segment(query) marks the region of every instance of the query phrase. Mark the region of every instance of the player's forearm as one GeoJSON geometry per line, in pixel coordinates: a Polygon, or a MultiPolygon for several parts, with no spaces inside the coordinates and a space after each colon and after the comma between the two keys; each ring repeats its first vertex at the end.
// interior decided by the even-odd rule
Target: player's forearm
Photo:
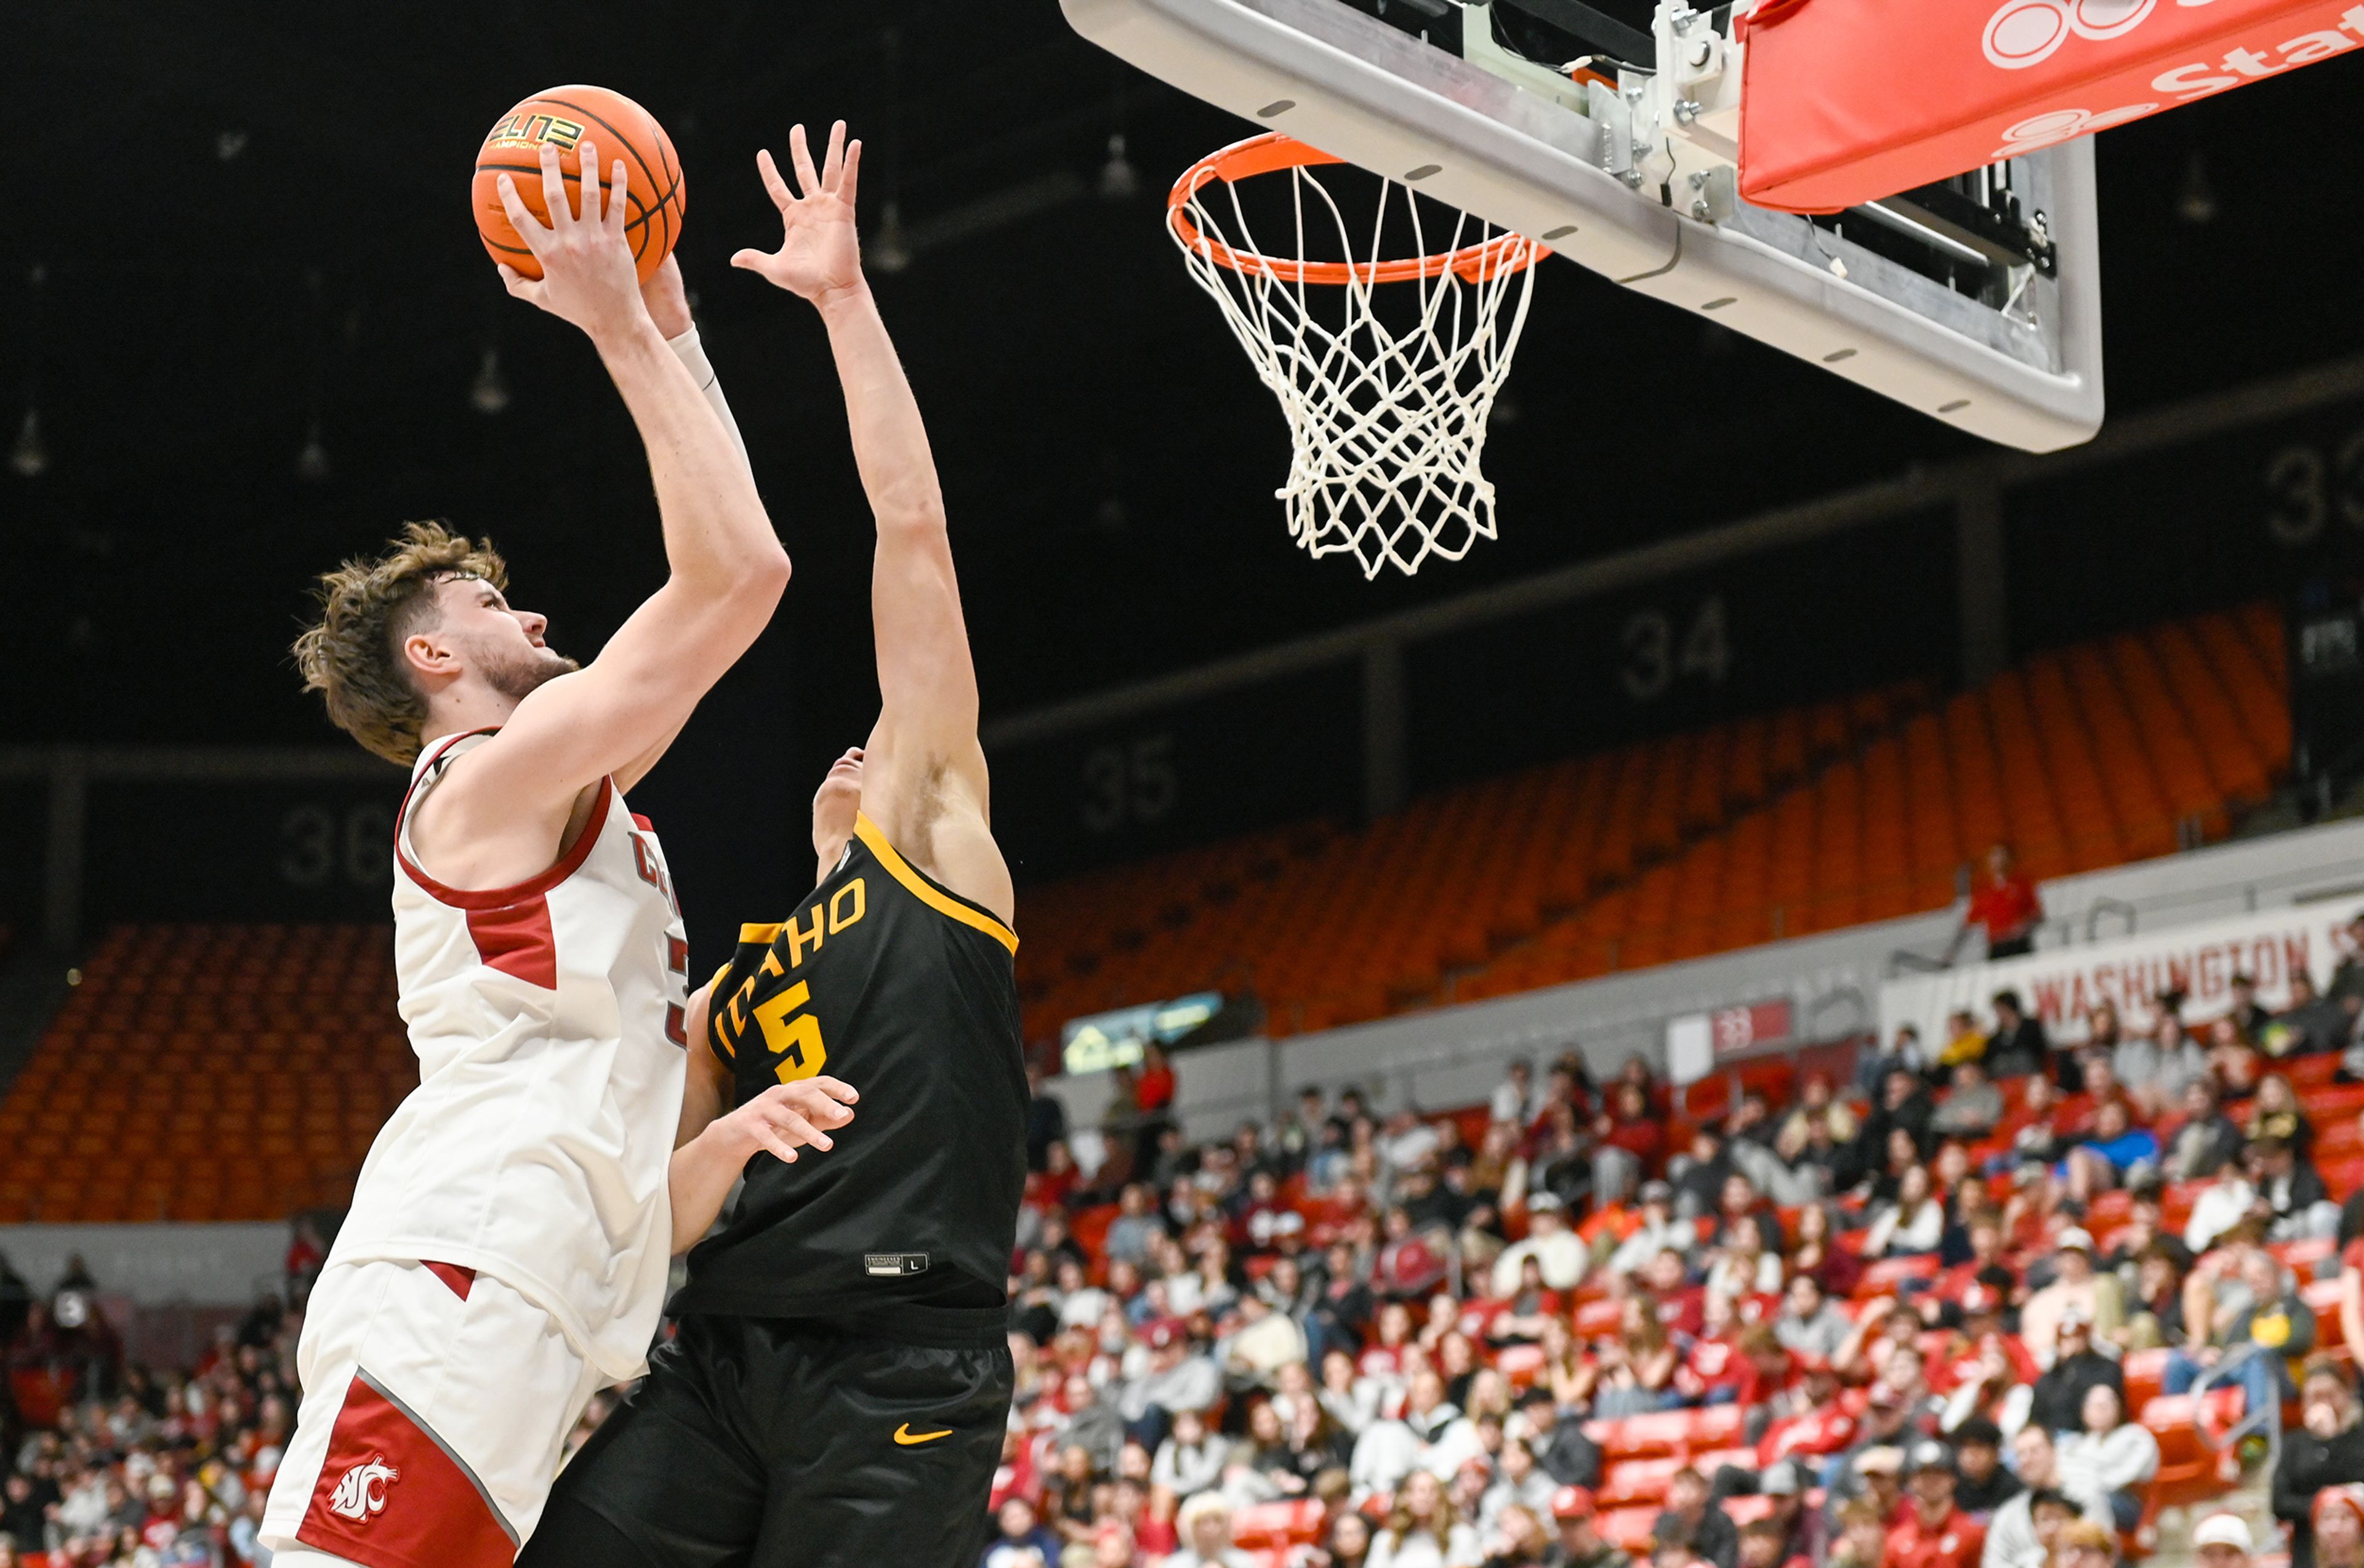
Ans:
{"type": "Polygon", "coordinates": [[[719,384],[719,375],[706,353],[698,329],[693,325],[684,331],[667,338],[667,344],[690,374],[707,402],[723,426],[742,462],[749,462],[743,439],[719,384]]]}
{"type": "Polygon", "coordinates": [[[941,485],[920,408],[873,296],[866,285],[824,301],[819,307],[828,330],[847,406],[852,442],[864,486],[881,531],[906,527],[942,528],[944,515],[941,485]]]}
{"type": "Polygon", "coordinates": [[[599,351],[643,439],[660,507],[667,557],[675,581],[705,597],[775,596],[786,575],[786,561],[739,447],[687,368],[652,324],[645,322],[598,341],[599,351]]]}
{"type": "Polygon", "coordinates": [[[675,1256],[690,1250],[712,1227],[752,1151],[717,1123],[675,1151],[669,1168],[672,1251],[675,1256]]]}

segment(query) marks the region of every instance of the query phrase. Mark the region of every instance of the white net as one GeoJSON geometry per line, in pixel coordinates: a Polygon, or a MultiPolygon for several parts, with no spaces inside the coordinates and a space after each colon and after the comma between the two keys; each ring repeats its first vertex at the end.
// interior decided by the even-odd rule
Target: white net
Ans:
{"type": "Polygon", "coordinates": [[[1461,212],[1445,226],[1426,216],[1408,188],[1382,178],[1375,214],[1350,219],[1322,179],[1376,179],[1304,150],[1318,165],[1273,168],[1268,159],[1247,172],[1286,173],[1292,183],[1287,218],[1266,217],[1268,230],[1288,222],[1294,249],[1276,258],[1258,244],[1240,196],[1240,179],[1219,172],[1228,156],[1273,139],[1260,139],[1200,164],[1176,191],[1167,228],[1288,417],[1295,452],[1287,483],[1279,490],[1292,537],[1315,557],[1351,551],[1369,579],[1388,564],[1411,575],[1431,556],[1459,561],[1478,539],[1495,538],[1495,490],[1480,471],[1488,424],[1526,319],[1540,245],[1461,212]],[[1314,261],[1308,240],[1347,259],[1336,263],[1314,261]],[[1391,236],[1414,260],[1388,261],[1391,236]]]}

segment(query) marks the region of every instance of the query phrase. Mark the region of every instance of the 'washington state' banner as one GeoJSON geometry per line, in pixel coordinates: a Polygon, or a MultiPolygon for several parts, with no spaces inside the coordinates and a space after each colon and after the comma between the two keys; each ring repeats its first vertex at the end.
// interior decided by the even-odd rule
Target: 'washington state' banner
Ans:
{"type": "Polygon", "coordinates": [[[1992,1027],[1991,997],[2002,990],[2016,991],[2056,1044],[2074,1045],[2086,1040],[2090,1010],[2102,1002],[2113,1003],[2129,1030],[2147,1030],[2154,1020],[2153,998],[2162,992],[2181,992],[2186,1024],[2202,1024],[2229,1010],[2233,978],[2239,973],[2254,980],[2259,1003],[2277,1011],[2287,1003],[2291,976],[2304,972],[2321,987],[2346,951],[2344,926],[2356,908],[2344,901],[2317,903],[2048,951],[1887,983],[1880,987],[1879,1010],[1884,1038],[1906,1022],[1917,1026],[1925,1047],[1934,1051],[1948,1038],[1947,1017],[1957,1008],[1969,1010],[1983,1031],[1992,1027]]]}

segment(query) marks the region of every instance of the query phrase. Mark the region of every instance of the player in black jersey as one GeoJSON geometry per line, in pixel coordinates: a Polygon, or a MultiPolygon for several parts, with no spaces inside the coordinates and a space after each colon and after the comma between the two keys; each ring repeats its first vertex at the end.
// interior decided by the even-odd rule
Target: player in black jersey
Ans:
{"type": "Polygon", "coordinates": [[[693,1065],[671,1181],[677,1248],[708,1230],[743,1167],[745,1188],[726,1226],[691,1251],[676,1339],[653,1355],[649,1378],[563,1472],[520,1568],[970,1568],[981,1552],[1012,1388],[1005,1289],[1025,1173],[1026,1088],[1015,989],[1012,879],[988,828],[987,768],[976,733],[978,699],[935,471],[919,411],[860,271],[853,210],[860,147],[844,148],[841,124],[816,174],[800,128],[791,137],[801,200],[759,159],[786,229],[781,250],[733,258],[816,305],[826,322],[847,401],[854,452],[877,522],[872,601],[882,711],[866,745],[838,760],[812,803],[820,881],[778,923],[744,927],[734,956],[691,1007],[693,1065]],[[802,1129],[824,1154],[799,1160],[759,1124],[789,1115],[771,1091],[823,1073],[860,1088],[859,1114],[802,1129]]]}

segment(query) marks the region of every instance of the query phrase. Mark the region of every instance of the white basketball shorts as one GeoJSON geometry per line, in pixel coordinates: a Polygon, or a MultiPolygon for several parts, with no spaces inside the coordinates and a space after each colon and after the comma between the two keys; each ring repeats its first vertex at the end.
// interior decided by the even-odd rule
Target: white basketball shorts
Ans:
{"type": "Polygon", "coordinates": [[[297,1351],[303,1396],[296,1429],[273,1486],[260,1532],[266,1545],[312,1562],[309,1551],[366,1568],[507,1568],[539,1520],[567,1437],[595,1391],[607,1381],[547,1313],[499,1280],[443,1263],[366,1262],[335,1264],[323,1273],[313,1292],[297,1351]]]}

